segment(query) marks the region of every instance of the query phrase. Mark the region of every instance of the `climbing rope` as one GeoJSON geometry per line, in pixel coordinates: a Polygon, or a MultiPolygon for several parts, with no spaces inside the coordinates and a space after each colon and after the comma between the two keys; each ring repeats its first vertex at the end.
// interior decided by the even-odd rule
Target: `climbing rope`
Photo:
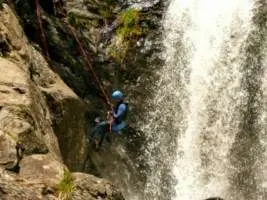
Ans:
{"type": "Polygon", "coordinates": [[[87,66],[87,67],[91,72],[94,78],[97,83],[99,88],[105,99],[106,103],[112,111],[113,107],[107,95],[103,85],[98,77],[91,64],[88,54],[87,54],[83,45],[79,39],[76,33],[74,28],[65,20],[65,22],[70,30],[77,43],[79,47],[79,49],[87,66]]]}
{"type": "MultiPolygon", "coordinates": [[[[65,23],[71,32],[77,43],[80,51],[87,66],[87,67],[91,72],[93,76],[93,77],[97,83],[100,90],[103,95],[104,99],[105,99],[105,103],[109,106],[110,110],[114,109],[107,95],[103,85],[95,72],[92,66],[88,55],[85,50],[85,48],[82,44],[82,43],[77,36],[75,29],[71,26],[67,20],[64,20],[65,23]]],[[[35,0],[36,11],[37,21],[38,19],[39,28],[41,33],[42,41],[45,52],[45,54],[48,60],[50,60],[46,38],[44,32],[41,18],[40,5],[40,4],[39,0],[35,0]]],[[[55,3],[53,0],[53,4],[55,3]]],[[[55,9],[55,4],[54,7],[55,9]]]]}
{"type": "Polygon", "coordinates": [[[44,32],[43,26],[41,18],[41,15],[40,4],[39,0],[35,0],[35,3],[36,15],[39,27],[40,35],[41,33],[41,38],[43,45],[45,55],[48,60],[50,60],[50,58],[48,50],[48,46],[44,32]]]}
{"type": "MultiPolygon", "coordinates": [[[[69,28],[79,47],[81,54],[82,54],[85,61],[87,65],[87,66],[93,75],[93,76],[97,83],[106,101],[106,104],[109,106],[110,110],[111,111],[113,111],[113,107],[112,104],[111,104],[107,94],[106,93],[104,88],[93,68],[90,61],[89,57],[84,48],[84,47],[81,42],[77,36],[77,35],[74,28],[66,21],[65,22],[69,28]]],[[[113,112],[109,112],[108,111],[107,121],[108,119],[109,127],[109,133],[112,133],[112,120],[110,120],[111,114],[113,112]]]]}

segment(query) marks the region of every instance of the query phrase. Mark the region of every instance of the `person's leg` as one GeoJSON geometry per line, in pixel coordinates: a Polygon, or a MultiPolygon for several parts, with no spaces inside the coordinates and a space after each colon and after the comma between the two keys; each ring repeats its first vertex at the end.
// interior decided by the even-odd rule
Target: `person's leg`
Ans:
{"type": "Polygon", "coordinates": [[[101,129],[100,133],[99,148],[101,147],[104,140],[107,134],[109,126],[109,122],[108,121],[104,121],[100,123],[100,127],[101,129]]]}
{"type": "Polygon", "coordinates": [[[103,141],[105,137],[105,133],[103,132],[100,137],[99,144],[99,149],[102,145],[103,141]]]}
{"type": "Polygon", "coordinates": [[[106,135],[106,139],[108,143],[111,143],[111,138],[110,133],[107,133],[106,135]]]}
{"type": "Polygon", "coordinates": [[[121,131],[127,127],[127,125],[124,121],[119,124],[113,123],[112,126],[112,132],[117,133],[121,131]]]}
{"type": "Polygon", "coordinates": [[[99,147],[99,141],[97,137],[93,137],[95,138],[92,138],[92,142],[91,143],[92,149],[97,150],[99,147]]]}

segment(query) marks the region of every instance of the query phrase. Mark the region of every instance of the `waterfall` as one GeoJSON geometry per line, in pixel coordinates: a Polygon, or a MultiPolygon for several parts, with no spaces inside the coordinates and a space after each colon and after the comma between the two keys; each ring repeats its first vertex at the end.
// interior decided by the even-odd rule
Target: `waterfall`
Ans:
{"type": "Polygon", "coordinates": [[[150,109],[140,126],[147,135],[147,143],[143,156],[147,158],[149,168],[144,195],[144,199],[153,200],[201,200],[213,196],[219,196],[228,200],[260,200],[267,199],[267,152],[266,148],[267,142],[266,130],[267,124],[266,112],[267,108],[267,34],[266,26],[267,10],[266,0],[171,0],[163,21],[163,39],[164,49],[162,53],[165,64],[158,72],[160,78],[152,88],[155,92],[153,98],[147,100],[147,105],[150,109]]]}

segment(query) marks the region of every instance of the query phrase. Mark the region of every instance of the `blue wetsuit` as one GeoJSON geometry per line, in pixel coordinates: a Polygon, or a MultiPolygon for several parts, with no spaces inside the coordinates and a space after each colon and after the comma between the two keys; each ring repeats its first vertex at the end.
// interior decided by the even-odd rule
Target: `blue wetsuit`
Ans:
{"type": "Polygon", "coordinates": [[[126,127],[126,123],[123,121],[126,116],[127,110],[127,104],[126,104],[123,102],[119,102],[115,107],[114,111],[113,112],[114,123],[113,121],[112,125],[112,132],[117,132],[121,130],[126,127]]]}

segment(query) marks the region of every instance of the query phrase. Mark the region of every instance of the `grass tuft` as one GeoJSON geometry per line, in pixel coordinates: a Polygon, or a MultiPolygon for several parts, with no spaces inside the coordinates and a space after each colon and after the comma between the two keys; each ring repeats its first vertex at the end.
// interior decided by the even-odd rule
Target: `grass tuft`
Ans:
{"type": "Polygon", "coordinates": [[[61,200],[70,200],[72,192],[75,190],[75,187],[73,178],[71,174],[72,173],[67,170],[64,170],[64,174],[63,177],[58,186],[59,198],[61,200]]]}

